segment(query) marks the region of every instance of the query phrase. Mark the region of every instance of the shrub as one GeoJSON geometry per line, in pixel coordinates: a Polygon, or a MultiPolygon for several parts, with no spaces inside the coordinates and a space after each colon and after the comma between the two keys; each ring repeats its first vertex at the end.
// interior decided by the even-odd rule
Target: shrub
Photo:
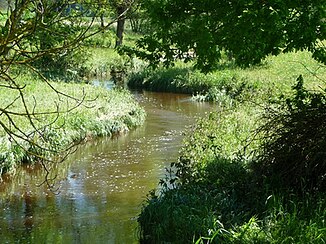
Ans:
{"type": "Polygon", "coordinates": [[[263,137],[262,149],[258,158],[258,165],[260,172],[273,186],[277,186],[283,188],[293,188],[300,191],[309,190],[326,190],[326,96],[325,91],[317,92],[311,92],[306,90],[303,86],[303,79],[300,75],[294,88],[294,96],[286,99],[282,97],[281,102],[276,109],[269,109],[265,115],[266,123],[261,129],[262,139],[263,137]]]}

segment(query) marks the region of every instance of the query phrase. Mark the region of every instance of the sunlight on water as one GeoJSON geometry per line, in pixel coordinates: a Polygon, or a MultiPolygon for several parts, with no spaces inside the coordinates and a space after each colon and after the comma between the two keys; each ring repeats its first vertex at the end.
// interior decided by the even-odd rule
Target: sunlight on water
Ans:
{"type": "Polygon", "coordinates": [[[84,145],[56,170],[58,174],[57,183],[60,187],[57,196],[48,191],[45,186],[37,187],[44,177],[40,168],[27,167],[20,170],[14,179],[9,178],[0,185],[1,202],[0,213],[1,243],[8,243],[137,243],[137,223],[136,218],[149,190],[157,187],[158,179],[166,174],[164,168],[177,159],[185,128],[194,122],[195,117],[204,115],[204,113],[213,109],[213,105],[202,103],[195,103],[190,101],[189,97],[184,95],[144,92],[135,94],[136,99],[144,106],[148,115],[144,125],[128,133],[112,139],[100,139],[84,145]]]}

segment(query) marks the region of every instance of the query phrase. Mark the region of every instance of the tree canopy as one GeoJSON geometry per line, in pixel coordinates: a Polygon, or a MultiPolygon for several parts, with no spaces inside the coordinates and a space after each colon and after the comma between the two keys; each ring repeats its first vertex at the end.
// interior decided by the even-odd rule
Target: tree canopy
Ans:
{"type": "Polygon", "coordinates": [[[321,0],[310,0],[304,1],[294,0],[283,0],[271,1],[261,0],[257,1],[249,0],[207,0],[203,1],[189,0],[142,0],[142,7],[147,13],[150,20],[153,32],[139,40],[136,49],[126,48],[127,52],[131,52],[155,65],[162,61],[165,65],[170,65],[176,59],[191,60],[196,55],[196,67],[208,71],[215,68],[221,58],[221,54],[225,51],[231,54],[237,64],[247,66],[258,63],[270,54],[274,55],[284,52],[295,50],[307,49],[312,52],[315,58],[326,64],[326,54],[325,47],[322,42],[326,37],[326,2],[321,0]]]}

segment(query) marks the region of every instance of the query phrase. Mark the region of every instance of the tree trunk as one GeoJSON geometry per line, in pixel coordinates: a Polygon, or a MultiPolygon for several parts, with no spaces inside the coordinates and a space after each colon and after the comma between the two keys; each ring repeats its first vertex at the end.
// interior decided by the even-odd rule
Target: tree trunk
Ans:
{"type": "Polygon", "coordinates": [[[101,23],[102,33],[104,33],[104,29],[105,25],[104,20],[104,15],[103,12],[100,16],[100,23],[101,21],[100,25],[101,23]]]}
{"type": "Polygon", "coordinates": [[[123,40],[123,36],[125,21],[125,15],[121,16],[125,11],[126,9],[124,7],[120,7],[117,9],[118,15],[119,17],[117,22],[116,37],[117,38],[116,41],[115,48],[121,45],[122,45],[123,40]]]}

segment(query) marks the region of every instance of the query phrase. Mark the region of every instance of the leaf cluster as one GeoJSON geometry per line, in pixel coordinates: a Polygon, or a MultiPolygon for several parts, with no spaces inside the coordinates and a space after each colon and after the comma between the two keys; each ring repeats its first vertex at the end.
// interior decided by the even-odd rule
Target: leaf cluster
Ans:
{"type": "Polygon", "coordinates": [[[199,2],[194,0],[167,0],[163,1],[151,0],[142,0],[142,7],[148,15],[153,32],[138,40],[136,48],[128,48],[124,51],[130,54],[134,54],[143,59],[149,61],[151,65],[155,66],[161,63],[165,65],[172,65],[177,58],[185,61],[196,60],[195,66],[205,72],[212,70],[216,67],[224,51],[228,53],[230,58],[237,64],[243,66],[258,64],[268,55],[276,55],[283,51],[301,50],[306,49],[310,50],[319,61],[325,60],[325,47],[320,44],[326,37],[326,27],[325,16],[326,6],[325,2],[320,0],[298,1],[283,0],[279,1],[226,1],[208,0],[199,2]]]}

